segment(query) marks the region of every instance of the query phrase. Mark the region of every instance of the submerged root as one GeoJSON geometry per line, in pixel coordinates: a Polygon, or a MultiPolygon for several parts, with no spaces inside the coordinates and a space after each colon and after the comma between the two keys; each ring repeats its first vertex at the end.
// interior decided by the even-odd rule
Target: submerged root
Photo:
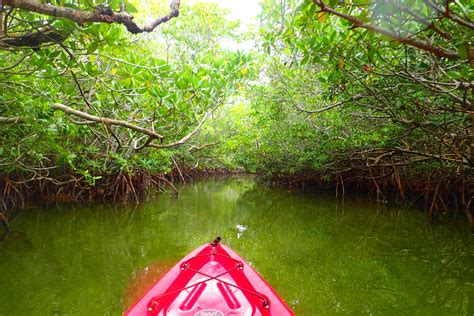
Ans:
{"type": "Polygon", "coordinates": [[[263,177],[261,181],[271,185],[282,185],[304,190],[312,189],[317,190],[328,190],[335,191],[337,197],[342,197],[346,194],[362,194],[381,203],[393,202],[424,209],[429,219],[434,223],[440,223],[448,216],[456,217],[460,215],[465,216],[470,228],[474,232],[473,196],[474,188],[474,178],[471,172],[457,173],[439,172],[422,173],[409,173],[397,168],[391,167],[390,169],[370,170],[346,170],[335,172],[329,177],[320,173],[310,171],[300,174],[281,175],[270,177],[263,177]]]}
{"type": "Polygon", "coordinates": [[[0,212],[7,210],[23,207],[27,204],[39,204],[53,202],[86,202],[99,201],[128,202],[137,203],[147,196],[150,192],[165,192],[169,187],[173,192],[173,196],[178,196],[179,192],[174,183],[181,182],[189,182],[204,176],[224,176],[243,172],[239,171],[232,171],[221,169],[202,169],[182,168],[177,168],[166,174],[152,174],[145,170],[136,170],[131,173],[121,172],[114,174],[103,175],[93,183],[89,183],[81,176],[73,174],[65,175],[55,178],[25,179],[20,176],[0,177],[0,212]]]}

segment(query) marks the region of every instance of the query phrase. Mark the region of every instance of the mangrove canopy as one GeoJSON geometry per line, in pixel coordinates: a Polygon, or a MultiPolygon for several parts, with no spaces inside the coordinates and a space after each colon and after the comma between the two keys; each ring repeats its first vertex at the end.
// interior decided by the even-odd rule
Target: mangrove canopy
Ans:
{"type": "Polygon", "coordinates": [[[473,228],[474,107],[473,102],[474,77],[473,72],[474,4],[467,0],[348,0],[260,0],[261,11],[251,24],[245,27],[217,3],[168,1],[129,1],[1,0],[0,6],[0,173],[1,207],[5,210],[35,200],[79,200],[94,199],[137,200],[153,187],[160,188],[199,173],[239,171],[256,173],[265,178],[299,186],[332,189],[340,196],[349,192],[362,192],[382,202],[395,201],[423,207],[433,221],[443,214],[465,216],[473,228]]]}

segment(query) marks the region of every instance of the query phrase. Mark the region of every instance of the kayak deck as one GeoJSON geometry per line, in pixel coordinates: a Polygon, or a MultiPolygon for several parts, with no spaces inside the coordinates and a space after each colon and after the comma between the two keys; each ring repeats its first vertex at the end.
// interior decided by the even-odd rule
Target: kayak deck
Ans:
{"type": "Polygon", "coordinates": [[[125,314],[130,316],[141,315],[178,315],[182,316],[189,315],[195,316],[254,315],[294,315],[288,307],[272,288],[243,259],[227,246],[223,245],[217,240],[213,243],[203,245],[192,252],[177,264],[160,280],[151,287],[125,314]]]}

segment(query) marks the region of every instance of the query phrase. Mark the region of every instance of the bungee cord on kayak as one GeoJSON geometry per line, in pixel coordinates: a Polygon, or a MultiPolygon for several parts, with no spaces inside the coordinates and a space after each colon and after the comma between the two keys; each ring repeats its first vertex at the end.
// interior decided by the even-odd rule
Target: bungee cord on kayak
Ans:
{"type": "Polygon", "coordinates": [[[171,313],[175,315],[206,315],[210,313],[214,315],[226,315],[230,313],[237,313],[241,315],[293,315],[290,309],[276,293],[257,273],[254,269],[228,247],[220,243],[220,236],[211,243],[203,245],[184,258],[177,264],[160,280],[128,311],[125,315],[167,315],[171,313]]]}

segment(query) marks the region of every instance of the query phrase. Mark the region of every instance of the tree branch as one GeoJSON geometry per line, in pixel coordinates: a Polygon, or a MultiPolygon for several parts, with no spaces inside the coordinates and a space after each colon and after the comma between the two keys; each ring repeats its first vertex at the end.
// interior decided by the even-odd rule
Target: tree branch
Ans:
{"type": "Polygon", "coordinates": [[[440,14],[441,17],[446,17],[457,23],[461,25],[469,28],[474,31],[474,23],[464,20],[452,14],[450,10],[446,6],[445,10],[444,10],[440,8],[434,3],[429,0],[425,0],[425,4],[426,3],[436,11],[440,14]]]}
{"type": "Polygon", "coordinates": [[[65,40],[68,35],[57,31],[50,28],[40,29],[38,31],[32,32],[19,36],[10,36],[2,38],[0,36],[0,47],[4,46],[25,47],[38,48],[44,43],[54,42],[59,43],[65,40]]]}
{"type": "Polygon", "coordinates": [[[220,143],[220,141],[215,141],[215,142],[204,144],[199,146],[197,145],[192,145],[189,147],[189,151],[197,151],[205,149],[205,148],[214,146],[220,143]]]}
{"type": "Polygon", "coordinates": [[[111,125],[121,126],[144,134],[148,136],[153,139],[163,139],[163,136],[151,130],[147,129],[137,126],[125,121],[95,116],[88,113],[73,109],[65,105],[59,103],[55,103],[51,105],[53,109],[62,111],[67,114],[76,116],[87,120],[93,122],[102,124],[111,125]]]}
{"type": "Polygon", "coordinates": [[[445,161],[467,165],[471,165],[472,167],[472,162],[466,160],[462,160],[453,158],[451,158],[444,156],[421,152],[413,150],[405,149],[398,147],[394,147],[393,149],[389,148],[386,150],[390,150],[403,153],[416,155],[419,156],[445,161]]]}
{"type": "Polygon", "coordinates": [[[415,18],[414,19],[420,23],[425,25],[427,28],[432,30],[439,34],[440,34],[440,36],[448,40],[452,40],[452,35],[446,32],[445,32],[435,25],[434,22],[429,22],[424,18],[420,16],[416,13],[408,8],[403,7],[399,5],[399,8],[403,11],[404,11],[415,18]]]}
{"type": "Polygon", "coordinates": [[[387,36],[392,39],[405,44],[416,47],[425,51],[430,52],[439,57],[443,57],[451,59],[456,59],[460,58],[458,53],[434,46],[429,43],[425,41],[412,39],[412,38],[403,37],[397,34],[366,23],[360,20],[353,16],[345,14],[336,10],[333,8],[328,6],[320,0],[313,0],[314,3],[319,6],[322,12],[327,12],[335,15],[348,21],[352,23],[357,27],[365,28],[370,31],[375,32],[387,36]]]}
{"type": "Polygon", "coordinates": [[[96,7],[94,11],[89,11],[54,5],[36,0],[2,0],[3,4],[8,6],[59,18],[65,18],[76,22],[81,25],[85,23],[93,22],[106,23],[117,23],[125,25],[128,31],[134,34],[146,32],[151,32],[159,25],[166,22],[179,15],[180,0],[172,0],[170,4],[170,12],[166,15],[156,19],[148,24],[141,27],[136,24],[133,20],[134,16],[129,13],[124,11],[116,12],[107,7],[96,7]]]}
{"type": "Polygon", "coordinates": [[[198,132],[198,131],[201,127],[214,111],[214,109],[213,109],[207,113],[206,114],[202,120],[195,129],[181,139],[177,141],[171,143],[165,144],[157,144],[151,143],[147,145],[148,147],[159,148],[157,149],[165,148],[169,148],[178,146],[182,145],[198,132]]]}
{"type": "Polygon", "coordinates": [[[19,117],[0,117],[0,124],[6,124],[17,123],[21,123],[23,122],[23,118],[19,117]]]}
{"type": "Polygon", "coordinates": [[[310,114],[320,113],[342,105],[348,102],[349,102],[361,99],[367,97],[367,96],[362,94],[359,94],[352,96],[346,100],[340,101],[322,108],[315,110],[308,110],[300,106],[297,102],[293,102],[293,103],[297,109],[303,112],[310,114]]]}

